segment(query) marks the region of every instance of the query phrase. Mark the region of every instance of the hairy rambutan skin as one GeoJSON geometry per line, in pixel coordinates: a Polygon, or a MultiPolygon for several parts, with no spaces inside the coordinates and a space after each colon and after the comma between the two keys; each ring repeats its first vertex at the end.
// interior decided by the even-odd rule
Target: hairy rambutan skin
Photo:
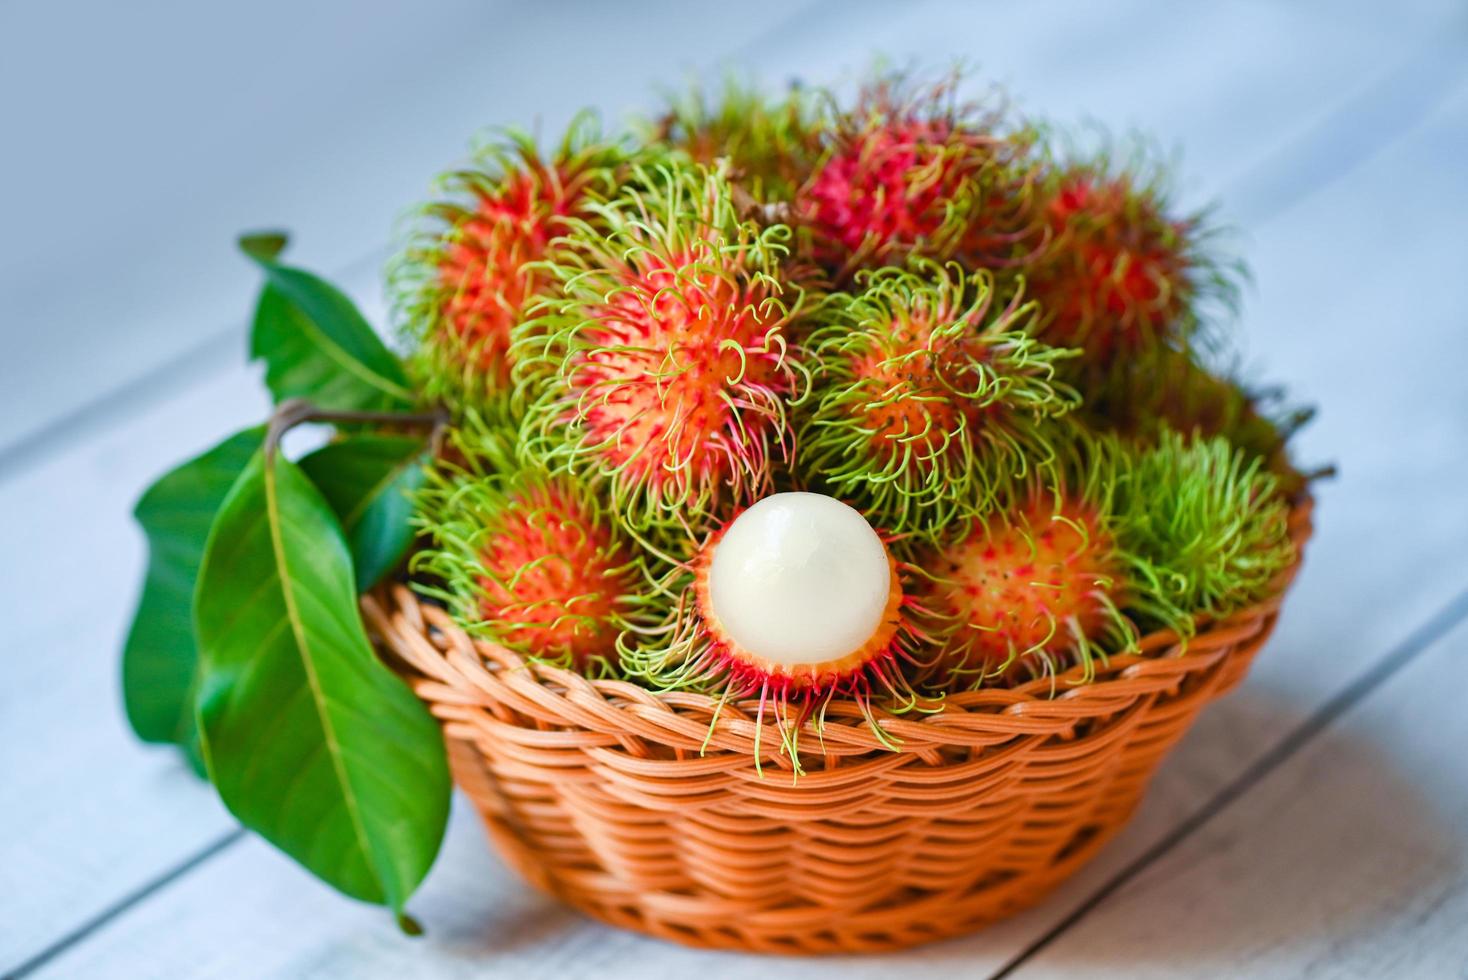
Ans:
{"type": "Polygon", "coordinates": [[[420,591],[444,601],[465,629],[527,655],[590,672],[608,671],[615,665],[618,636],[640,622],[646,608],[644,558],[624,536],[598,498],[596,487],[529,467],[515,469],[505,453],[485,453],[483,445],[462,442],[455,455],[462,463],[440,462],[418,497],[419,525],[432,543],[415,556],[412,568],[418,577],[420,591]]]}
{"type": "Polygon", "coordinates": [[[445,174],[439,181],[445,198],[423,208],[404,249],[388,271],[393,310],[398,327],[417,342],[422,356],[417,366],[429,394],[456,403],[479,404],[509,388],[511,331],[534,303],[556,285],[539,266],[554,239],[567,232],[571,218],[585,215],[591,199],[609,193],[628,151],[603,139],[593,116],[579,115],[553,153],[543,157],[530,135],[512,131],[479,149],[470,167],[445,174]]]}
{"type": "Polygon", "coordinates": [[[831,294],[810,318],[818,324],[806,341],[812,373],[822,381],[800,410],[799,471],[857,504],[877,522],[899,533],[931,534],[954,520],[983,513],[1000,487],[1048,465],[1053,456],[1054,422],[1080,404],[1075,392],[1057,379],[1060,366],[1073,353],[1049,347],[1030,336],[1036,307],[1015,297],[1001,308],[989,272],[967,274],[955,265],[913,260],[908,270],[888,269],[858,275],[852,293],[831,294]]]}
{"type": "Polygon", "coordinates": [[[1223,437],[1207,438],[1164,430],[1150,447],[1128,447],[1117,455],[1111,511],[1115,537],[1130,562],[1128,573],[1138,595],[1131,607],[1144,623],[1172,628],[1185,636],[1192,633],[1197,617],[1221,617],[1267,597],[1297,556],[1289,531],[1289,501],[1281,491],[1280,479],[1266,468],[1264,460],[1250,456],[1223,437]]]}
{"type": "Polygon", "coordinates": [[[933,668],[920,657],[931,644],[915,620],[903,581],[912,571],[888,554],[892,582],[879,627],[863,645],[843,656],[820,663],[794,666],[770,661],[743,648],[723,629],[715,612],[709,586],[714,551],[739,512],[707,535],[690,560],[678,562],[663,574],[660,589],[669,600],[664,620],[658,628],[624,634],[620,660],[623,672],[658,690],[692,690],[716,695],[726,702],[758,699],[757,720],[762,725],[767,712],[775,718],[780,729],[783,749],[798,766],[797,730],[810,718],[820,727],[826,706],[834,699],[852,700],[866,713],[876,735],[888,739],[871,714],[876,707],[896,714],[923,707],[929,702],[913,688],[908,675],[933,668]]]}
{"type": "Polygon", "coordinates": [[[718,506],[739,506],[770,490],[775,462],[787,461],[793,449],[786,404],[800,397],[806,383],[799,350],[786,337],[804,296],[781,280],[781,265],[789,230],[783,226],[762,227],[738,216],[724,172],[685,165],[675,169],[639,170],[618,198],[594,206],[591,222],[576,222],[543,268],[560,286],[559,294],[541,303],[539,316],[516,329],[517,393],[527,408],[527,449],[584,477],[609,481],[612,505],[632,527],[691,526],[718,506]]]}
{"type": "Polygon", "coordinates": [[[1087,364],[1105,369],[1139,359],[1156,350],[1184,350],[1212,315],[1234,310],[1239,270],[1215,256],[1211,247],[1218,236],[1203,212],[1180,216],[1172,214],[1163,183],[1161,168],[1142,160],[1120,168],[1104,157],[1061,165],[1046,183],[1044,215],[1048,233],[1044,249],[1023,266],[1028,294],[1042,304],[1042,336],[1053,344],[1084,349],[1087,364]]]}
{"type": "Polygon", "coordinates": [[[975,684],[1021,672],[1054,676],[1063,664],[1080,663],[1089,673],[1095,660],[1136,645],[1136,631],[1119,609],[1128,602],[1124,579],[1125,565],[1107,528],[1107,517],[1095,503],[1041,492],[1003,512],[970,521],[957,539],[930,551],[923,565],[929,577],[918,601],[924,618],[942,639],[940,682],[975,684]]]}
{"type": "Polygon", "coordinates": [[[667,110],[645,127],[653,142],[677,148],[694,162],[712,168],[722,160],[728,161],[730,180],[754,204],[777,204],[792,200],[798,187],[808,179],[822,155],[822,136],[830,120],[826,102],[815,93],[795,87],[777,97],[769,97],[758,88],[730,76],[715,95],[697,86],[669,101],[667,110]]]}
{"type": "Polygon", "coordinates": [[[1038,248],[1045,229],[1035,205],[1038,166],[1031,158],[1034,135],[1007,124],[1002,111],[956,102],[954,78],[915,93],[906,78],[887,75],[863,91],[854,110],[839,117],[828,136],[828,149],[818,168],[796,193],[794,209],[797,218],[812,235],[815,254],[839,280],[858,268],[900,264],[913,254],[940,260],[959,257],[969,268],[1009,265],[1038,248]]]}
{"type": "Polygon", "coordinates": [[[908,562],[923,573],[909,588],[915,622],[943,651],[936,668],[922,677],[931,686],[949,689],[1029,675],[1054,676],[1080,665],[1084,681],[1110,655],[1135,651],[1139,629],[1170,629],[1186,643],[1202,618],[1218,618],[1266,597],[1296,557],[1288,532],[1288,502],[1280,495],[1275,477],[1222,438],[1202,439],[1164,430],[1152,446],[1113,436],[1076,434],[1057,470],[1009,491],[1009,499],[995,512],[958,527],[948,538],[922,547],[908,562]]]}
{"type": "Polygon", "coordinates": [[[1164,354],[1150,360],[1151,369],[1144,374],[1127,373],[1095,391],[1084,407],[1087,424],[1098,431],[1114,430],[1143,445],[1154,446],[1170,431],[1201,438],[1224,437],[1250,460],[1258,459],[1276,477],[1282,494],[1292,499],[1305,489],[1306,479],[1291,463],[1287,447],[1292,436],[1312,419],[1314,411],[1288,402],[1282,389],[1254,384],[1243,380],[1237,368],[1216,372],[1201,365],[1192,350],[1164,354]]]}

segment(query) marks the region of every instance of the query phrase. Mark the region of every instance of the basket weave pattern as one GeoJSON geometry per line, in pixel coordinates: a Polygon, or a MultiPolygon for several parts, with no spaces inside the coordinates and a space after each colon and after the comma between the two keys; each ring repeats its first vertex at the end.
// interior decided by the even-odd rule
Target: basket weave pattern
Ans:
{"type": "MultiPolygon", "coordinates": [[[[1182,652],[1175,635],[1161,631],[1142,640],[1144,654],[1113,657],[1090,684],[1040,681],[949,696],[942,713],[880,717],[897,750],[882,746],[855,704],[834,702],[820,733],[807,729],[799,741],[804,772],[796,776],[772,722],[757,726],[755,703],[723,706],[700,694],[651,692],[628,682],[597,680],[523,659],[498,645],[468,637],[443,611],[398,585],[363,600],[368,625],[445,727],[455,779],[475,802],[502,854],[527,880],[600,920],[689,945],[781,953],[886,951],[961,934],[1034,904],[1096,852],[1128,819],[1158,763],[1207,703],[1237,685],[1270,633],[1292,569],[1270,600],[1202,628],[1182,652]]],[[[1292,514],[1292,535],[1302,547],[1310,531],[1308,502],[1292,514]]]]}

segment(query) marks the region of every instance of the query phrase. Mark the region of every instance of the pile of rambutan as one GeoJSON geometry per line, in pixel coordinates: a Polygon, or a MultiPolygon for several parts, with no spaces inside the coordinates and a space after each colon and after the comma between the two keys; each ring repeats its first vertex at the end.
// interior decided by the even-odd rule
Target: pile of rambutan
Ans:
{"type": "Polygon", "coordinates": [[[495,142],[444,181],[444,201],[425,207],[392,274],[397,321],[414,346],[415,382],[455,419],[415,500],[420,543],[409,568],[419,591],[445,604],[468,631],[526,655],[587,673],[747,702],[790,734],[821,719],[833,697],[853,701],[869,714],[940,710],[950,692],[1049,678],[1056,690],[1087,681],[1111,658],[1139,652],[1146,632],[1169,628],[1186,642],[1200,624],[1266,598],[1295,558],[1286,519],[1304,484],[1283,449],[1299,420],[1221,370],[1239,275],[1207,213],[1178,213],[1155,161],[1074,150],[1051,128],[1019,119],[1003,100],[963,101],[960,83],[881,73],[848,102],[805,88],[772,98],[738,85],[685,98],[629,135],[607,135],[583,117],[550,153],[519,134],[495,142]]]}

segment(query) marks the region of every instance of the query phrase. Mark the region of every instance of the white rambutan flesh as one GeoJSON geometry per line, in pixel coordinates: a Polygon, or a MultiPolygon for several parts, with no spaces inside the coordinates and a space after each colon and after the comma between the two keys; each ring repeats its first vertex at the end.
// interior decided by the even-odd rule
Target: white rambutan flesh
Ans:
{"type": "Polygon", "coordinates": [[[735,647],[770,664],[790,668],[839,661],[866,647],[884,630],[893,594],[893,567],[883,540],[859,512],[832,497],[803,491],[769,495],[742,512],[725,530],[714,547],[708,571],[708,601],[720,630],[735,647]]]}

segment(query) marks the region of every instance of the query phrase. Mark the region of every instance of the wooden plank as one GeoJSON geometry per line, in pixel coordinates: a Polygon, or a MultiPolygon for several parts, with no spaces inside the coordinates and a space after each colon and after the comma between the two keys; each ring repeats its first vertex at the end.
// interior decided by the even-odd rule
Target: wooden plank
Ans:
{"type": "MultiPolygon", "coordinates": [[[[1078,968],[1095,977],[1372,977],[1460,977],[1468,968],[1468,773],[1461,750],[1468,741],[1468,714],[1462,710],[1461,668],[1468,654],[1468,622],[1422,654],[1235,804],[1228,807],[1013,975],[1024,980],[1074,976],[1078,968]]],[[[1260,699],[1258,710],[1277,711],[1282,705],[1260,699]]]]}
{"type": "MultiPolygon", "coordinates": [[[[5,771],[22,773],[18,796],[38,802],[6,826],[7,850],[33,855],[21,887],[5,889],[7,956],[34,949],[204,843],[229,825],[201,792],[181,781],[142,787],[151,774],[175,771],[165,759],[127,744],[116,712],[111,665],[140,555],[137,539],[120,530],[133,493],[180,445],[204,445],[214,433],[259,411],[245,372],[233,372],[0,489],[12,513],[38,513],[35,523],[11,530],[5,553],[39,556],[28,569],[5,570],[6,595],[31,594],[33,581],[74,582],[78,556],[89,556],[98,575],[67,596],[49,595],[22,619],[27,646],[53,642],[56,651],[17,685],[32,705],[23,715],[0,702],[5,771]],[[47,768],[35,773],[35,753],[21,746],[48,744],[47,768]],[[60,656],[74,673],[58,675],[51,666],[60,656]]],[[[524,887],[492,872],[475,827],[459,816],[453,846],[423,894],[420,912],[435,930],[429,943],[406,944],[398,960],[381,914],[340,902],[257,842],[242,844],[185,878],[71,954],[109,965],[111,975],[150,974],[159,957],[179,965],[181,972],[296,972],[294,967],[392,969],[491,967],[519,951],[536,958],[567,942],[577,945],[577,970],[627,961],[708,972],[709,960],[560,916],[538,944],[506,941],[549,913],[537,905],[477,945],[496,909],[522,908],[524,887]],[[258,958],[261,945],[291,946],[280,950],[277,971],[258,958]],[[210,953],[184,939],[217,934],[220,945],[210,953]]],[[[1356,603],[1335,620],[1336,594],[1363,595],[1342,559],[1350,535],[1369,534],[1380,497],[1353,492],[1328,488],[1323,512],[1335,528],[1316,549],[1272,662],[1296,655],[1316,630],[1342,650],[1338,666],[1344,672],[1381,650],[1445,593],[1461,562],[1436,529],[1423,524],[1403,528],[1380,557],[1377,605],[1369,614],[1356,603]],[[1340,540],[1325,566],[1318,558],[1329,540],[1340,540]]],[[[1280,730],[1244,713],[1215,723],[1166,782],[1139,834],[1161,830],[1280,730]]],[[[1341,293],[1328,308],[1343,337],[1360,337],[1377,297],[1362,276],[1337,284],[1333,255],[1312,255],[1315,227],[1301,223],[1262,267],[1266,286],[1274,276],[1330,281],[1341,293]]],[[[1307,344],[1297,380],[1332,393],[1330,439],[1316,438],[1317,453],[1339,453],[1363,415],[1314,363],[1307,344]]],[[[1424,473],[1396,474],[1387,453],[1348,463],[1380,494],[1403,493],[1425,513],[1445,513],[1444,502],[1412,483],[1424,473]]],[[[941,949],[962,949],[956,973],[1003,961],[1031,932],[993,933],[941,949]]],[[[1254,324],[1280,331],[1281,344],[1301,331],[1292,315],[1270,315],[1268,305],[1254,324]]],[[[770,70],[799,68],[799,50],[776,47],[770,70]]],[[[1414,218],[1428,213],[1432,186],[1409,188],[1414,218]]],[[[1369,182],[1328,198],[1336,209],[1376,186],[1369,182]]],[[[1438,261],[1453,255],[1449,243],[1422,241],[1438,261]]],[[[1387,411],[1369,431],[1391,431],[1401,416],[1387,411]]],[[[1052,49],[1037,43],[1031,50],[1037,66],[1052,58],[1052,49]]],[[[749,961],[719,957],[719,969],[738,970],[749,961]]],[[[65,974],[79,961],[67,956],[53,966],[65,974]]]]}

